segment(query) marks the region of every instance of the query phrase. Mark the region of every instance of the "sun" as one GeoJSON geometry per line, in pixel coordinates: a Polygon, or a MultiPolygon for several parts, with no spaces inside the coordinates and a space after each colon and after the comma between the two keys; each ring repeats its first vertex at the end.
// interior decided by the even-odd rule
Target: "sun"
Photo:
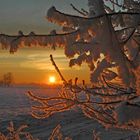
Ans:
{"type": "Polygon", "coordinates": [[[54,76],[50,76],[49,79],[49,83],[51,83],[52,84],[56,82],[56,77],[54,76]]]}

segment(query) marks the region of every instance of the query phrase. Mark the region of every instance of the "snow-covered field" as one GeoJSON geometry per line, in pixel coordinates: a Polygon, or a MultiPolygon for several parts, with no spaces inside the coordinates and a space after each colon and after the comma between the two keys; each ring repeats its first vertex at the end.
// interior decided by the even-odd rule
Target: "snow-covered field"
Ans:
{"type": "Polygon", "coordinates": [[[30,90],[37,94],[41,96],[54,96],[60,90],[58,89],[53,89],[30,87],[13,87],[9,88],[0,88],[0,131],[6,133],[6,128],[11,120],[12,120],[17,127],[23,124],[27,124],[29,126],[28,131],[35,137],[40,139],[41,140],[47,140],[51,132],[56,126],[59,123],[62,127],[62,131],[64,135],[64,136],[68,136],[72,138],[74,140],[92,140],[93,138],[92,134],[93,130],[100,133],[101,140],[121,140],[125,139],[129,140],[131,138],[128,136],[132,136],[134,140],[138,140],[135,136],[136,134],[129,131],[115,130],[106,130],[100,125],[95,121],[88,118],[84,116],[80,110],[73,110],[61,113],[56,114],[47,119],[42,120],[38,120],[34,118],[30,115],[31,109],[30,110],[31,105],[31,101],[30,100],[27,96],[26,94],[28,90],[30,90]]]}

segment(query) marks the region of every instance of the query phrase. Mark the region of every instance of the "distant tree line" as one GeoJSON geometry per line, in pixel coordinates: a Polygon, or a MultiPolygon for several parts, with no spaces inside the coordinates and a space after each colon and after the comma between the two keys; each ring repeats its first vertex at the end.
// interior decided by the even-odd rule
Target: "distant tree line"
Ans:
{"type": "Polygon", "coordinates": [[[9,87],[13,85],[13,74],[10,72],[3,74],[2,78],[0,80],[0,86],[7,87],[9,87]]]}

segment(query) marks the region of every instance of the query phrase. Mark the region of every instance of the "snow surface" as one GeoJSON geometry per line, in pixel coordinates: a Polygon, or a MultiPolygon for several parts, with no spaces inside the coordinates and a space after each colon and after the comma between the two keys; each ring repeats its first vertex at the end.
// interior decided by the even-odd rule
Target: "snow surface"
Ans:
{"type": "Polygon", "coordinates": [[[94,129],[96,132],[100,132],[100,136],[101,140],[119,140],[124,139],[122,140],[130,139],[127,137],[133,137],[133,140],[138,140],[135,133],[128,131],[124,130],[124,131],[117,129],[106,130],[99,124],[96,121],[86,118],[80,110],[73,110],[61,113],[58,113],[46,119],[42,120],[38,120],[32,117],[30,114],[31,108],[30,110],[31,102],[29,99],[26,94],[28,90],[30,90],[39,95],[44,96],[53,96],[58,93],[59,89],[35,88],[37,87],[12,87],[10,88],[0,88],[0,131],[4,133],[8,132],[7,131],[6,128],[11,120],[12,120],[17,127],[23,124],[27,124],[29,127],[27,131],[31,132],[31,135],[32,133],[34,137],[41,139],[39,140],[47,140],[51,132],[56,126],[59,123],[62,127],[62,132],[64,136],[68,136],[72,138],[74,140],[90,140],[94,139],[92,133],[94,129]]]}

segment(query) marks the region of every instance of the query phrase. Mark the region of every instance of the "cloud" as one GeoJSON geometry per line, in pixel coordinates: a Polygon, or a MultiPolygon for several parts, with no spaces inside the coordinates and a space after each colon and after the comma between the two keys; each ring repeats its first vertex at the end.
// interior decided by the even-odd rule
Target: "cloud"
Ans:
{"type": "MultiPolygon", "coordinates": [[[[50,58],[45,55],[47,54],[42,54],[43,53],[39,54],[34,54],[28,55],[26,60],[20,63],[20,67],[24,68],[28,68],[40,70],[54,70],[54,67],[51,63],[50,58]]],[[[68,67],[68,63],[64,57],[65,56],[59,55],[58,55],[54,57],[58,65],[60,70],[64,70],[69,69],[68,67]]]]}

